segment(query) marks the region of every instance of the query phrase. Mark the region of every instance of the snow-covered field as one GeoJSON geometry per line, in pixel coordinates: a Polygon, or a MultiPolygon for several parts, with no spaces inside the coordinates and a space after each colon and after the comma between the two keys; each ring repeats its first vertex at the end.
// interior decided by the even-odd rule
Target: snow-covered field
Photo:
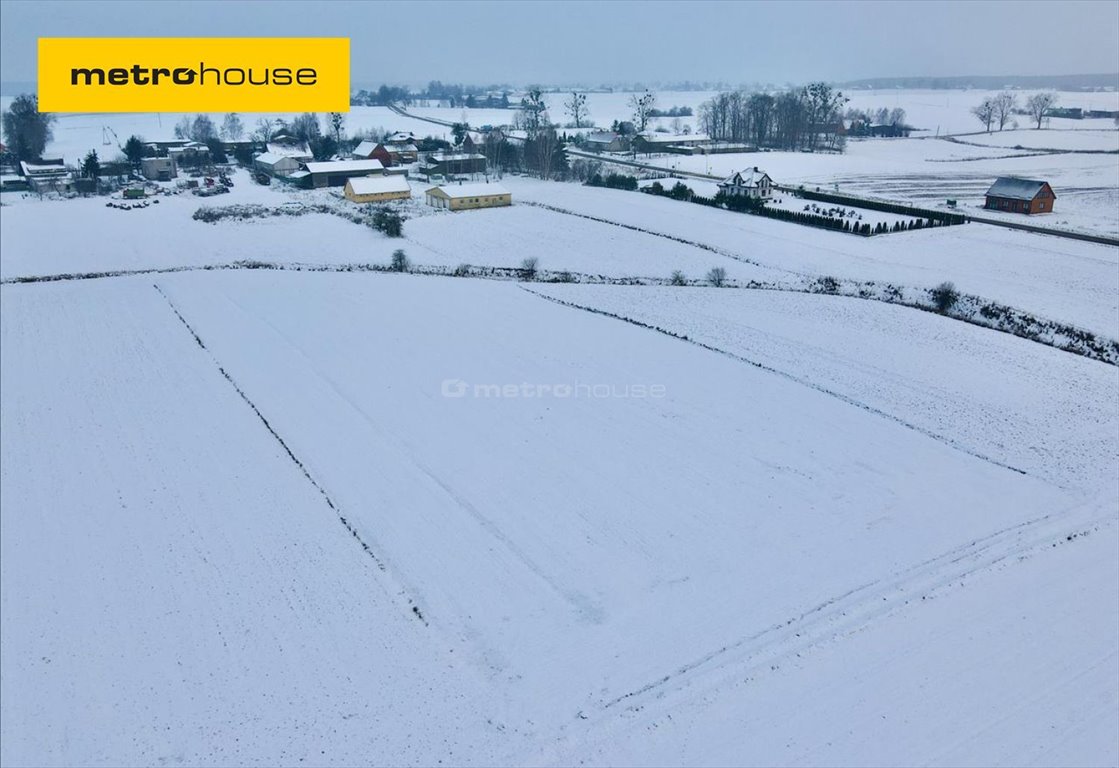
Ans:
{"type": "Polygon", "coordinates": [[[948,279],[961,290],[1091,329],[1112,338],[1119,338],[1119,248],[971,224],[865,238],[799,226],[638,193],[508,177],[504,182],[513,192],[515,199],[542,203],[583,215],[609,218],[613,221],[713,246],[768,268],[794,273],[893,282],[930,288],[948,279]]]}
{"type": "MultiPolygon", "coordinates": [[[[4,763],[506,762],[640,759],[645,729],[710,714],[751,731],[804,695],[795,675],[839,675],[834,656],[850,654],[848,675],[899,642],[941,661],[925,672],[923,700],[942,699],[937,729],[964,751],[982,746],[1002,717],[961,721],[943,714],[964,687],[956,667],[1003,657],[1008,612],[988,610],[951,662],[909,624],[938,621],[937,602],[976,607],[971,585],[998,593],[1018,557],[1033,565],[1070,534],[1089,533],[1079,576],[1100,585],[1078,599],[1093,612],[1060,614],[1071,623],[1056,669],[986,693],[993,702],[1024,689],[1045,697],[1019,704],[1024,718],[1059,724],[1043,755],[1060,761],[1112,759],[1113,590],[1114,498],[1070,473],[1023,475],[816,388],[643,329],[547,302],[511,283],[393,275],[245,272],[184,274],[3,287],[3,699],[20,701],[17,718],[4,720],[4,763]],[[572,386],[568,396],[477,393],[475,384],[572,386]],[[1074,739],[1073,710],[1092,724],[1088,747],[1074,739]]],[[[839,738],[801,722],[743,745],[727,735],[692,747],[680,731],[669,747],[682,762],[786,762],[803,753],[822,763],[853,754],[934,758],[932,733],[917,752],[899,740],[870,749],[860,727],[839,738]]],[[[1015,623],[1057,602],[1069,587],[1061,572],[1012,608],[1015,623]]],[[[889,713],[913,698],[903,688],[882,686],[876,705],[889,713]]],[[[993,753],[1015,763],[1035,754],[1022,742],[993,753]]],[[[914,357],[932,342],[927,334],[904,341],[914,357]]],[[[1024,659],[1051,664],[1047,650],[1030,645],[1024,659]]],[[[1020,340],[994,334],[1010,353],[1020,340]]]]}
{"type": "Polygon", "coordinates": [[[959,140],[987,146],[1032,149],[1048,149],[1107,152],[1119,152],[1119,128],[1089,130],[1029,130],[1025,129],[1000,131],[963,137],[959,140]]]}
{"type": "MultiPolygon", "coordinates": [[[[513,207],[450,214],[409,202],[402,240],[327,213],[205,223],[190,218],[199,206],[345,203],[334,192],[259,188],[238,172],[232,194],[204,200],[177,195],[138,211],[106,209],[104,199],[42,200],[5,193],[0,203],[0,393],[0,763],[5,765],[862,764],[1116,765],[1119,756],[1119,367],[917,309],[837,296],[730,288],[567,284],[384,273],[205,269],[28,284],[12,278],[63,273],[196,267],[247,260],[323,265],[386,264],[397,247],[417,266],[519,266],[627,278],[724,268],[733,282],[793,283],[825,276],[924,289],[950,279],[962,291],[1119,338],[1119,249],[976,224],[863,239],[636,193],[506,177],[513,207]]],[[[748,164],[803,174],[885,174],[894,155],[900,175],[1008,150],[917,140],[854,143],[847,157],[752,155],[748,164]],[[934,147],[948,163],[931,162],[911,146],[934,147]]],[[[996,162],[1041,163],[1080,179],[1111,171],[1115,155],[1053,155],[996,162]]],[[[408,129],[400,117],[368,111],[362,118],[408,129]]]]}
{"type": "MultiPolygon", "coordinates": [[[[957,199],[961,211],[978,214],[984,203],[984,194],[997,177],[1006,175],[1048,180],[1058,196],[1055,213],[1041,216],[1010,216],[1009,220],[1050,227],[1119,236],[1119,154],[1042,153],[999,146],[979,146],[942,139],[851,139],[844,154],[814,154],[795,152],[768,152],[701,156],[655,155],[638,159],[669,169],[725,177],[746,167],[759,166],[779,184],[796,185],[945,209],[947,199],[957,199]]],[[[1042,131],[1046,135],[1090,133],[1095,147],[1104,135],[1109,142],[1119,136],[1117,131],[1042,131]]],[[[961,137],[960,141],[985,140],[1000,134],[961,137]]],[[[1031,132],[1015,131],[1017,136],[1031,132]]]]}

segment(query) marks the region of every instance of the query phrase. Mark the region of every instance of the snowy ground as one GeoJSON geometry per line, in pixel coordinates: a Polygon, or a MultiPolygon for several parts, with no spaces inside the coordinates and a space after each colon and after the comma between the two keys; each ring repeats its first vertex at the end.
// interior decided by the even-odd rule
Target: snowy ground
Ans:
{"type": "MultiPolygon", "coordinates": [[[[186,272],[0,286],[0,701],[0,764],[959,764],[1113,764],[1118,760],[1119,532],[1119,369],[1011,336],[904,307],[837,297],[735,289],[526,283],[379,273],[304,273],[249,270],[186,272]]],[[[1119,337],[1117,249],[974,225],[864,239],[633,193],[506,177],[514,207],[450,214],[411,204],[403,241],[328,214],[206,224],[189,218],[199,205],[332,201],[333,194],[254,187],[239,175],[232,194],[214,198],[171,197],[138,212],[106,209],[103,200],[41,201],[20,197],[0,208],[0,276],[198,265],[249,259],[325,264],[386,261],[399,246],[419,265],[515,266],[531,255],[543,268],[628,277],[724,267],[733,279],[778,281],[823,275],[927,287],[949,278],[963,290],[1119,337]]]]}
{"type": "Polygon", "coordinates": [[[972,224],[895,234],[880,237],[860,238],[633,192],[506,178],[515,200],[540,202],[584,215],[599,217],[712,246],[767,268],[795,273],[893,282],[930,288],[947,279],[961,290],[1087,328],[1114,338],[1119,337],[1119,250],[1112,247],[972,224]]]}
{"type": "MultiPolygon", "coordinates": [[[[21,700],[19,721],[5,720],[4,762],[390,762],[565,762],[599,753],[599,732],[614,733],[606,762],[627,761],[649,719],[690,718],[712,706],[723,720],[756,719],[754,700],[734,684],[760,654],[800,653],[798,664],[831,676],[831,653],[866,653],[842,641],[856,627],[890,648],[913,637],[890,614],[925,610],[923,595],[951,601],[958,578],[983,582],[990,552],[1029,553],[1087,527],[1107,547],[1115,527],[1092,485],[1019,474],[804,384],[636,327],[548,303],[508,283],[380,274],[189,273],[66,284],[4,286],[4,700],[21,700]],[[662,387],[664,396],[443,396],[447,383],[662,387]],[[858,622],[810,610],[835,600],[858,622]],[[207,347],[198,347],[176,309],[207,347]],[[991,538],[979,555],[967,544],[991,538]]],[[[1047,676],[1053,685],[1090,673],[1095,684],[1060,688],[1044,708],[1063,725],[1048,754],[1059,759],[1113,754],[1107,729],[1094,720],[1092,748],[1067,743],[1072,702],[1099,717],[1109,712],[1107,637],[1113,613],[1094,616],[1095,631],[1066,646],[1065,671],[1047,676]]],[[[808,755],[867,754],[859,729],[828,747],[812,726],[785,732],[808,755]]],[[[741,745],[725,741],[694,748],[675,740],[681,761],[742,761],[741,745]]],[[[926,697],[959,697],[956,674],[942,662],[926,697]]],[[[774,675],[767,711],[795,706],[797,687],[774,675]]],[[[747,761],[785,761],[779,740],[756,739],[747,761]]],[[[983,743],[982,731],[942,719],[966,743],[983,743]]],[[[971,665],[1002,649],[989,642],[968,648],[971,665]]],[[[1103,556],[1085,566],[1093,578],[1109,565],[1103,556]]],[[[1061,580],[1028,603],[1044,606],[1061,580]]],[[[1030,753],[1011,748],[999,754],[1013,761],[1030,753]]],[[[1008,347],[1025,342],[993,334],[1008,347]]]]}
{"type": "Polygon", "coordinates": [[[1022,149],[1048,149],[1111,152],[1119,152],[1119,129],[1081,130],[1064,129],[1060,130],[1010,130],[960,137],[960,141],[994,147],[1008,147],[1022,149]]]}

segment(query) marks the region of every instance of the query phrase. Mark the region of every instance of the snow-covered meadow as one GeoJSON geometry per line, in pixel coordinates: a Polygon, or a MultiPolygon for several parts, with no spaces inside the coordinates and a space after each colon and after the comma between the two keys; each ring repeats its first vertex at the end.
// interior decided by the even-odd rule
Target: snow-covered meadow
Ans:
{"type": "MultiPolygon", "coordinates": [[[[140,211],[106,208],[104,199],[46,200],[0,195],[0,660],[0,764],[896,764],[1109,765],[1119,761],[1119,367],[905,305],[796,291],[808,281],[827,277],[925,290],[950,279],[961,291],[1119,339],[1119,248],[975,224],[862,238],[635,193],[507,176],[513,207],[455,213],[425,209],[417,182],[401,240],[328,212],[208,223],[191,218],[200,206],[322,204],[349,210],[336,191],[259,187],[238,171],[232,193],[212,199],[170,195],[140,211]],[[533,257],[544,275],[603,276],[610,284],[568,284],[361,271],[204,270],[241,261],[321,267],[387,264],[398,247],[417,268],[514,267],[533,257]],[[754,281],[795,290],[696,287],[717,266],[735,287],[754,281]],[[144,270],[151,273],[21,284],[29,276],[144,270]],[[665,279],[679,269],[692,285],[625,285],[628,278],[665,279]]],[[[746,155],[780,181],[900,178],[918,187],[920,168],[976,168],[973,182],[1009,163],[1119,190],[1114,155],[1047,155],[920,139],[851,142],[847,156],[746,155]]],[[[58,143],[77,153],[102,119],[120,120],[118,134],[154,131],[146,116],[83,116],[58,143]]],[[[437,126],[362,107],[348,122],[437,134],[437,126]]],[[[599,124],[626,94],[592,94],[599,124]]]]}

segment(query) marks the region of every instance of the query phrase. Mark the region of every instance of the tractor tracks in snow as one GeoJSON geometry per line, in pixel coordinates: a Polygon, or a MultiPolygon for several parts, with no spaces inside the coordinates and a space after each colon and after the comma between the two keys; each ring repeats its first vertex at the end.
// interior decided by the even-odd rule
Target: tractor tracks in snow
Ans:
{"type": "MultiPolygon", "coordinates": [[[[305,464],[295,454],[288,444],[207,346],[193,326],[189,323],[175,304],[157,283],[152,286],[161,295],[180,323],[184,326],[200,349],[205,352],[221,374],[260,421],[268,432],[306,479],[318,492],[342,525],[381,572],[388,572],[387,566],[384,561],[362,537],[324,487],[313,476],[305,464]]],[[[415,601],[402,590],[400,594],[407,600],[413,616],[428,626],[427,620],[415,601]]]]}
{"type": "MultiPolygon", "coordinates": [[[[865,583],[778,623],[713,650],[641,686],[598,703],[594,711],[604,719],[607,713],[620,707],[635,713],[652,700],[660,700],[703,684],[705,690],[719,688],[731,680],[749,682],[758,675],[778,670],[782,663],[861,630],[883,618],[937,596],[945,590],[963,586],[969,578],[1021,560],[1116,524],[1115,513],[1102,511],[1105,505],[1090,501],[1061,512],[1053,513],[999,530],[886,577],[865,583]]],[[[584,711],[578,719],[590,719],[584,711]]]]}

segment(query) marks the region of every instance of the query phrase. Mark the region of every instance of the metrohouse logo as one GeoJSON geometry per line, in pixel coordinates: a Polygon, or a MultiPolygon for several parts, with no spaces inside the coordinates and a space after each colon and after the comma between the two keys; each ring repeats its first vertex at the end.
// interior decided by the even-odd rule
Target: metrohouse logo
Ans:
{"type": "Polygon", "coordinates": [[[349,40],[345,38],[39,38],[39,105],[43,112],[177,112],[200,111],[277,112],[349,111],[349,40]]]}

